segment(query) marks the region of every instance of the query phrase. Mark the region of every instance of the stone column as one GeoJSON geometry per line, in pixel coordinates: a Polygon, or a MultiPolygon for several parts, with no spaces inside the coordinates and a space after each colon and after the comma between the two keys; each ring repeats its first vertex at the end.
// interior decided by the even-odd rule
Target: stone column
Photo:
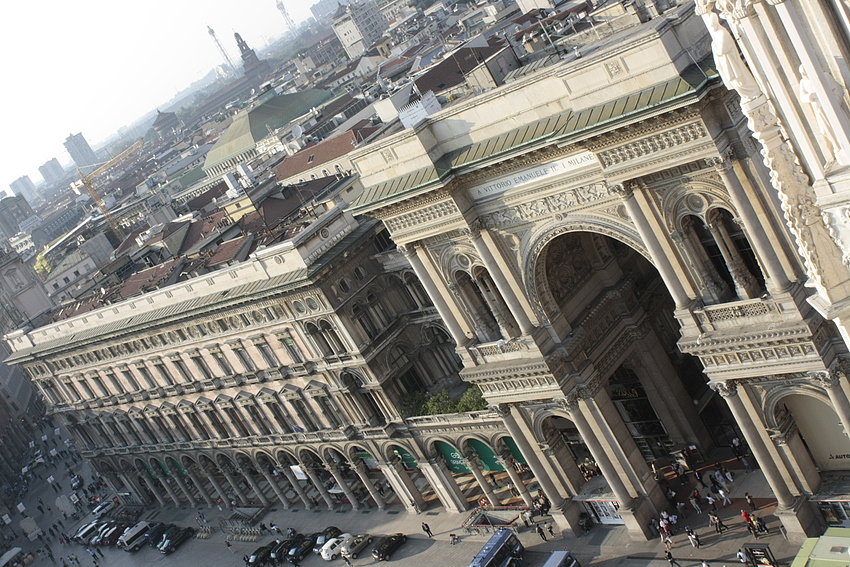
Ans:
{"type": "Polygon", "coordinates": [[[738,394],[738,385],[734,382],[717,382],[709,385],[725,399],[736,421],[741,428],[748,445],[762,470],[778,502],[780,508],[789,508],[794,505],[795,499],[781,475],[762,440],[756,425],[747,412],[738,394]]]}
{"type": "Polygon", "coordinates": [[[445,509],[452,512],[463,512],[467,510],[469,506],[465,496],[457,484],[451,472],[447,468],[445,461],[441,458],[436,459],[429,459],[428,462],[420,462],[418,466],[421,472],[425,475],[445,509]]]}
{"type": "Polygon", "coordinates": [[[305,492],[298,479],[296,478],[289,465],[283,464],[279,469],[287,479],[293,489],[304,504],[307,509],[312,509],[313,506],[312,502],[305,492]]]}
{"type": "Polygon", "coordinates": [[[245,506],[248,504],[248,500],[241,487],[237,483],[231,472],[224,467],[221,468],[222,473],[229,484],[235,493],[238,499],[239,505],[245,506]]]}
{"type": "Polygon", "coordinates": [[[769,279],[772,289],[778,292],[788,291],[791,283],[776,253],[775,249],[761,223],[740,180],[733,169],[733,160],[730,149],[722,156],[706,159],[707,163],[715,167],[730,195],[739,215],[743,221],[746,234],[766,272],[765,276],[769,279]]]}
{"type": "Polygon", "coordinates": [[[226,507],[231,507],[231,502],[223,488],[215,477],[215,469],[208,469],[205,471],[207,477],[210,481],[213,487],[218,495],[219,499],[223,502],[226,507]]]}
{"type": "Polygon", "coordinates": [[[290,507],[290,503],[277,483],[275,478],[268,472],[262,469],[262,474],[268,483],[271,487],[282,506],[283,506],[284,510],[288,510],[290,507]]]}
{"type": "Polygon", "coordinates": [[[466,344],[468,337],[458,319],[427,268],[427,252],[420,246],[414,243],[403,246],[399,246],[399,250],[404,254],[431,299],[441,318],[445,323],[456,344],[460,346],[466,344]]]}
{"type": "Polygon", "coordinates": [[[425,505],[425,501],[421,493],[414,483],[405,469],[400,459],[397,459],[392,462],[387,462],[379,461],[378,465],[382,473],[391,486],[401,502],[409,512],[415,512],[424,509],[425,505]]]}
{"type": "Polygon", "coordinates": [[[385,507],[384,501],[380,494],[377,490],[369,477],[365,466],[362,461],[357,463],[352,464],[352,467],[359,477],[361,481],[368,491],[370,495],[376,504],[379,510],[383,510],[385,507]]]}
{"type": "Polygon", "coordinates": [[[133,481],[131,477],[133,475],[123,472],[118,473],[119,478],[123,481],[124,485],[128,487],[132,492],[135,498],[137,498],[140,503],[145,504],[149,503],[149,499],[142,489],[133,481]]]}
{"type": "Polygon", "coordinates": [[[164,488],[174,503],[178,506],[181,504],[179,498],[173,489],[168,481],[168,477],[162,477],[159,479],[161,484],[164,488]]]}
{"type": "Polygon", "coordinates": [[[521,478],[513,465],[513,458],[504,456],[497,457],[499,463],[502,465],[509,477],[510,481],[519,493],[523,501],[527,507],[531,508],[533,504],[533,499],[529,493],[527,487],[521,478]]]}
{"type": "Polygon", "coordinates": [[[734,282],[736,294],[740,299],[750,299],[758,295],[755,279],[746,267],[731,239],[725,226],[720,218],[716,217],[707,226],[721,254],[734,282]]]}
{"type": "Polygon", "coordinates": [[[523,334],[528,335],[534,330],[534,326],[514,290],[511,286],[504,271],[504,267],[499,265],[496,258],[482,235],[488,230],[482,226],[480,220],[476,220],[470,225],[472,243],[482,260],[491,278],[521,330],[523,334]]]}
{"type": "Polygon", "coordinates": [[[636,197],[634,189],[635,182],[627,185],[611,187],[619,192],[627,212],[640,236],[642,241],[646,246],[654,265],[658,270],[674,300],[677,308],[683,308],[690,303],[690,299],[671,262],[667,252],[662,247],[661,243],[653,231],[636,197]]]}
{"type": "Polygon", "coordinates": [[[325,502],[329,510],[334,510],[335,504],[331,496],[320,479],[311,466],[306,465],[303,463],[299,463],[302,470],[308,477],[325,502]]]}
{"type": "Polygon", "coordinates": [[[252,490],[256,495],[264,507],[269,507],[270,503],[266,496],[261,490],[259,486],[253,478],[248,469],[241,467],[237,468],[236,472],[240,473],[245,478],[252,490]]]}
{"type": "Polygon", "coordinates": [[[835,410],[841,421],[846,435],[850,436],[850,403],[842,387],[840,381],[842,374],[833,370],[828,370],[824,371],[818,371],[809,373],[815,383],[825,389],[835,410]]]}
{"type": "Polygon", "coordinates": [[[500,502],[494,493],[492,487],[482,472],[479,463],[479,458],[475,455],[471,454],[465,456],[465,463],[472,473],[478,483],[491,506],[501,506],[500,502]]]}
{"type": "Polygon", "coordinates": [[[194,496],[191,492],[186,484],[183,480],[179,475],[179,471],[175,470],[172,468],[173,478],[175,482],[186,497],[189,504],[194,505],[196,504],[196,500],[194,496]]]}
{"type": "Polygon", "coordinates": [[[325,468],[329,471],[351,504],[353,510],[357,511],[360,507],[359,502],[353,493],[350,487],[346,481],[337,465],[329,463],[324,463],[325,468]]]}
{"type": "Polygon", "coordinates": [[[161,507],[166,507],[166,502],[155,485],[154,484],[148,474],[144,470],[141,474],[143,480],[156,499],[159,503],[161,507]]]}
{"type": "Polygon", "coordinates": [[[210,496],[205,487],[201,482],[197,475],[193,470],[187,469],[187,476],[191,479],[193,484],[202,498],[207,504],[211,508],[215,506],[215,500],[210,496]]]}

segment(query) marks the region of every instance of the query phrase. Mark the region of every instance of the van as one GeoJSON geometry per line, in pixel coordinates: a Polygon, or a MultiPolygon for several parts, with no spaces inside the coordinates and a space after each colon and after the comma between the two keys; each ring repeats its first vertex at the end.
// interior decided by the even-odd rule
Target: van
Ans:
{"type": "Polygon", "coordinates": [[[93,516],[98,519],[102,518],[105,515],[110,511],[113,505],[110,501],[104,501],[95,508],[92,512],[93,516]]]}
{"type": "Polygon", "coordinates": [[[572,555],[569,551],[554,551],[546,562],[542,567],[580,567],[579,563],[572,555]]]}
{"type": "Polygon", "coordinates": [[[82,544],[88,545],[90,538],[96,535],[98,530],[101,526],[100,522],[95,521],[81,527],[72,539],[82,544]]]}
{"type": "Polygon", "coordinates": [[[138,551],[145,542],[145,536],[152,525],[146,521],[140,521],[140,522],[126,530],[117,541],[117,546],[128,552],[134,551],[138,551]]]}

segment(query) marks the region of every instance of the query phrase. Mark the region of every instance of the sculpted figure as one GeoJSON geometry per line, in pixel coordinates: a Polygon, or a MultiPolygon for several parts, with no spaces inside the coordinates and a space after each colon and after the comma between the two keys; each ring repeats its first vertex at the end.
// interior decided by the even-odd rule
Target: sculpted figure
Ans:
{"type": "Polygon", "coordinates": [[[722,25],[716,12],[710,11],[701,15],[712,39],[711,45],[716,66],[725,86],[738,92],[744,101],[750,100],[760,95],[761,91],[753,76],[739,55],[737,45],[733,37],[722,25]]]}
{"type": "MultiPolygon", "coordinates": [[[[832,126],[827,117],[822,104],[804,67],[801,65],[799,68],[800,75],[799,94],[801,101],[809,106],[816,120],[817,127],[824,141],[823,147],[828,161],[837,160],[839,163],[846,164],[847,160],[840,148],[832,126]]],[[[834,94],[837,86],[837,85],[826,85],[834,94]]]]}

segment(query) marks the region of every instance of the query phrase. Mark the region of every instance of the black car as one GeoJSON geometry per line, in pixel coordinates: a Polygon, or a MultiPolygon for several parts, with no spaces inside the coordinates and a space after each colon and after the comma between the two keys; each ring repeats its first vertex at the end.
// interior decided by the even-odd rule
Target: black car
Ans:
{"type": "Polygon", "coordinates": [[[392,554],[402,545],[407,541],[407,536],[401,533],[398,533],[383,537],[376,543],[372,550],[372,555],[374,559],[381,561],[386,561],[390,560],[392,554]]]}
{"type": "Polygon", "coordinates": [[[315,546],[318,538],[321,536],[321,532],[317,532],[309,535],[300,534],[300,539],[291,546],[286,556],[286,560],[292,563],[298,563],[304,559],[315,546]]]}
{"type": "Polygon", "coordinates": [[[278,543],[274,543],[270,555],[270,560],[275,564],[282,564],[291,547],[297,544],[300,540],[297,536],[278,543]]]}
{"type": "Polygon", "coordinates": [[[160,542],[161,544],[163,534],[170,529],[175,527],[174,524],[169,524],[159,523],[151,528],[146,534],[145,539],[151,547],[156,547],[160,542]]]}
{"type": "Polygon", "coordinates": [[[257,567],[269,564],[272,549],[277,546],[276,542],[272,542],[255,550],[253,554],[250,555],[246,563],[247,567],[257,567]]]}
{"type": "Polygon", "coordinates": [[[185,527],[174,532],[167,544],[161,548],[161,554],[169,554],[174,552],[182,544],[193,537],[196,532],[196,529],[192,527],[185,527]]]}
{"type": "Polygon", "coordinates": [[[313,552],[318,555],[324,545],[329,539],[339,536],[343,531],[334,526],[330,526],[321,532],[316,539],[315,543],[313,547],[313,552]]]}

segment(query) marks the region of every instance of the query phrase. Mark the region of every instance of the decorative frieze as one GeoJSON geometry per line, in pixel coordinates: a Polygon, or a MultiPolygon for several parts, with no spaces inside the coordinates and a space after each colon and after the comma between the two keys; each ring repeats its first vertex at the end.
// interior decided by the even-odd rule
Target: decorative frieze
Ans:
{"type": "Polygon", "coordinates": [[[570,189],[557,194],[499,210],[483,216],[481,220],[487,228],[532,221],[546,216],[578,210],[584,207],[616,196],[616,192],[603,182],[570,189]]]}
{"type": "Polygon", "coordinates": [[[404,214],[400,216],[385,219],[384,222],[390,232],[395,233],[401,230],[413,227],[454,215],[459,215],[460,213],[453,201],[442,201],[404,214]]]}
{"type": "Polygon", "coordinates": [[[650,155],[708,137],[708,132],[701,121],[696,121],[661,132],[608,149],[597,152],[597,156],[603,167],[607,168],[634,160],[643,158],[650,155]]]}

